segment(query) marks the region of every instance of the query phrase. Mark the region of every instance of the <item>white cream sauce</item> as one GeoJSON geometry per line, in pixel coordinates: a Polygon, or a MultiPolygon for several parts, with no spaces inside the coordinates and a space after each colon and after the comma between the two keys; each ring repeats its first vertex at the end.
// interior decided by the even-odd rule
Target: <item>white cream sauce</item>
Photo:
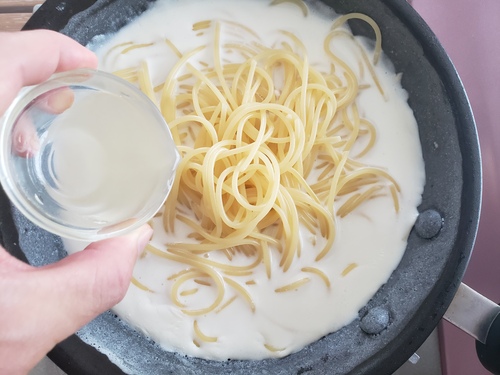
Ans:
{"type": "MultiPolygon", "coordinates": [[[[134,272],[135,278],[155,292],[147,292],[131,285],[125,298],[113,309],[117,314],[168,350],[209,359],[261,359],[267,357],[281,357],[298,350],[328,333],[339,329],[356,318],[358,312],[387,280],[403,255],[409,233],[416,218],[425,180],[423,162],[416,121],[407,103],[407,93],[401,88],[398,77],[390,64],[385,61],[375,67],[386,97],[381,97],[368,73],[359,74],[359,82],[371,86],[360,94],[357,101],[361,115],[376,125],[377,141],[375,147],[359,161],[370,165],[384,167],[401,186],[400,211],[396,214],[390,197],[381,197],[365,203],[354,212],[337,221],[337,236],[333,248],[325,258],[315,263],[314,258],[318,251],[314,249],[312,235],[303,228],[301,233],[302,255],[285,274],[281,270],[276,257],[273,261],[272,278],[268,281],[263,264],[252,276],[240,277],[236,280],[246,286],[255,302],[256,310],[253,314],[244,298],[238,297],[222,311],[194,318],[185,315],[171,301],[169,276],[186,267],[148,254],[138,261],[134,272]],[[201,342],[199,347],[194,344],[193,322],[195,318],[204,334],[218,338],[214,343],[201,342]],[[296,290],[277,294],[274,289],[308,276],[312,281],[296,290]],[[327,274],[332,282],[329,289],[317,275],[301,272],[304,265],[317,267],[327,274]],[[359,266],[343,278],[342,272],[352,262],[359,266]],[[275,352],[266,350],[265,343],[281,350],[275,352]],[[245,285],[247,280],[256,280],[256,285],[245,285]]],[[[309,61],[317,67],[329,66],[323,51],[323,41],[331,26],[334,15],[322,8],[311,13],[306,18],[296,4],[286,3],[269,7],[269,1],[190,0],[186,1],[161,1],[139,18],[119,32],[98,50],[102,69],[112,71],[134,66],[144,59],[148,62],[154,84],[161,84],[177,59],[163,41],[168,37],[183,53],[212,40],[212,33],[197,37],[192,30],[193,23],[209,19],[223,19],[238,22],[256,31],[268,47],[280,38],[277,29],[292,31],[307,47],[309,61]],[[158,42],[153,46],[136,50],[120,56],[105,53],[113,46],[128,41],[139,43],[158,42]]],[[[346,37],[334,41],[335,51],[359,73],[359,52],[346,37]]],[[[184,297],[191,307],[209,304],[215,296],[213,288],[196,285],[201,290],[195,295],[205,300],[193,302],[195,297],[184,297]]],[[[155,223],[153,245],[161,248],[168,238],[160,223],[155,223]]],[[[82,245],[67,242],[68,251],[78,250],[82,245]]],[[[187,232],[179,225],[175,236],[182,238],[187,232]]],[[[228,287],[227,300],[238,293],[228,287]]],[[[207,62],[211,57],[209,52],[200,55],[207,62]]]]}

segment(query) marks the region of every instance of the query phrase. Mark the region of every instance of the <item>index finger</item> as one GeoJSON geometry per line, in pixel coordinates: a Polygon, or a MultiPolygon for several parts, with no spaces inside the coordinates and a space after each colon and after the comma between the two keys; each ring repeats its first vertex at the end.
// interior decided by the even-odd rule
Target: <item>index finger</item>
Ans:
{"type": "Polygon", "coordinates": [[[23,86],[32,85],[46,81],[53,73],[80,68],[97,68],[97,58],[95,54],[69,37],[53,31],[45,30],[35,30],[33,31],[9,32],[0,33],[0,115],[2,114],[23,86]]]}

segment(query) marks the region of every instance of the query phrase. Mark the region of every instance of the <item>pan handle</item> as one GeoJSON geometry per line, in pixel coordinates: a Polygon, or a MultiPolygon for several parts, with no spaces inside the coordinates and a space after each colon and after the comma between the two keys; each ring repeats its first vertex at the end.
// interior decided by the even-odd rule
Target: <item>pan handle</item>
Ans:
{"type": "Polygon", "coordinates": [[[494,374],[500,374],[500,314],[497,314],[492,323],[489,330],[485,343],[476,340],[476,351],[479,359],[484,367],[488,370],[494,374]]]}
{"type": "Polygon", "coordinates": [[[461,283],[455,296],[444,316],[444,318],[476,339],[476,349],[478,357],[482,364],[486,369],[494,374],[500,374],[500,306],[469,287],[465,284],[461,283]]]}

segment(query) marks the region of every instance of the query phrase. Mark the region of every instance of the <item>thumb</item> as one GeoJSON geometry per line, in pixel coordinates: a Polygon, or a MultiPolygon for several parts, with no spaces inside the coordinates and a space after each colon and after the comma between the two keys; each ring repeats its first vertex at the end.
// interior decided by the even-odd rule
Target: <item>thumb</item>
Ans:
{"type": "Polygon", "coordinates": [[[48,297],[58,308],[57,313],[59,317],[54,320],[59,322],[57,339],[62,340],[80,328],[101,313],[112,307],[123,298],[129,286],[134,264],[154,232],[149,225],[145,225],[130,234],[93,243],[82,251],[71,255],[57,263],[39,270],[46,279],[44,284],[51,286],[48,297]]]}

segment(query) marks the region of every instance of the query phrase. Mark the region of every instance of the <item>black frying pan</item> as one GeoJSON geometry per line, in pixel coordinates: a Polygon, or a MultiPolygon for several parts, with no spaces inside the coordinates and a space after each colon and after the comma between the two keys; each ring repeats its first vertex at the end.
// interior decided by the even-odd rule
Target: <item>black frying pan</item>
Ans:
{"type": "MultiPolygon", "coordinates": [[[[162,374],[377,374],[389,374],[399,368],[424,341],[440,320],[456,292],[468,263],[477,230],[481,192],[481,175],[480,156],[475,124],[464,90],[452,64],[434,35],[415,11],[403,0],[324,0],[339,13],[358,12],[370,15],[382,28],[383,48],[399,72],[403,72],[402,84],[409,94],[409,101],[418,123],[427,179],[420,210],[421,216],[417,229],[411,232],[406,252],[400,264],[388,281],[359,313],[358,319],[342,329],[319,340],[299,352],[278,360],[214,362],[167,353],[119,320],[110,312],[103,314],[75,335],[58,345],[48,356],[68,374],[123,374],[103,353],[118,361],[131,373],[162,374]],[[370,335],[361,329],[375,306],[390,314],[389,325],[378,335],[370,335]],[[440,230],[441,217],[445,222],[440,230]]],[[[48,0],[26,24],[25,29],[48,28],[61,31],[86,45],[94,36],[116,31],[149,6],[150,0],[48,0]]],[[[65,254],[59,239],[37,228],[9,206],[7,198],[0,194],[0,230],[6,248],[20,258],[26,256],[30,263],[39,265],[55,261],[65,254]]],[[[371,37],[370,30],[362,23],[352,21],[350,25],[355,33],[371,37]]]]}

